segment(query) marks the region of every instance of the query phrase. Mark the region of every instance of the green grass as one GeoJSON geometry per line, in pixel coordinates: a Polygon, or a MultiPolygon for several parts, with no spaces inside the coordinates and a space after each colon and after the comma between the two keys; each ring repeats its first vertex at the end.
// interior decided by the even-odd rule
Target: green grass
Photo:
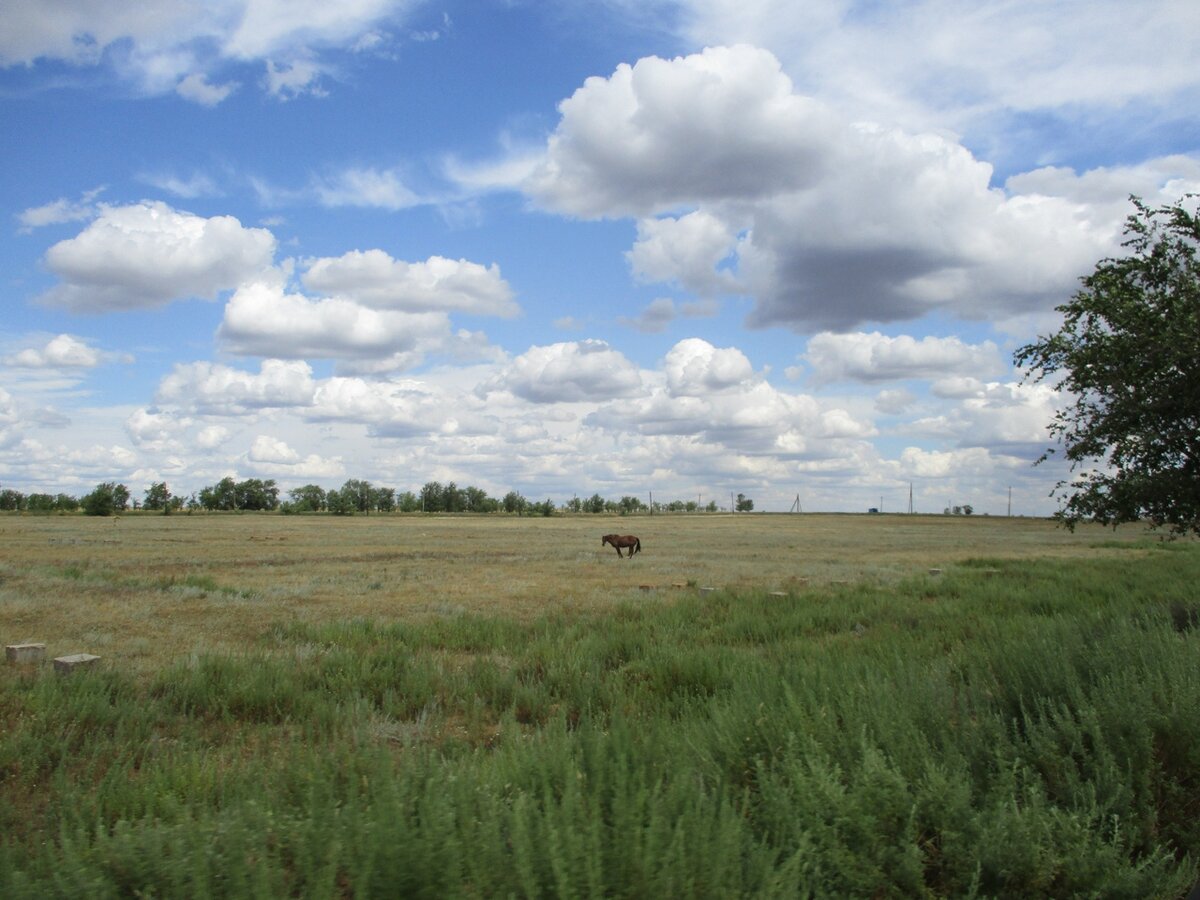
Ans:
{"type": "MultiPolygon", "coordinates": [[[[557,610],[529,620],[460,612],[419,620],[277,621],[244,653],[183,658],[149,679],[114,666],[61,678],[44,669],[6,668],[0,681],[0,891],[2,897],[485,896],[1176,897],[1197,878],[1200,820],[1200,552],[1178,544],[1170,553],[1077,561],[973,560],[940,576],[818,590],[674,593],[591,611],[557,610]]],[[[178,584],[216,593],[221,587],[184,578],[178,584]]]]}

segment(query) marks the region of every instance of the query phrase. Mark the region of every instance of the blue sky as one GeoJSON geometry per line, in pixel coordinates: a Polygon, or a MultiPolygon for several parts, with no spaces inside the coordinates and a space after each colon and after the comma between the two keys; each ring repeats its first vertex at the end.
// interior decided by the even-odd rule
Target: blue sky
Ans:
{"type": "Polygon", "coordinates": [[[123,480],[137,497],[155,480],[184,495],[225,476],[273,478],[284,488],[361,478],[405,490],[435,479],[563,501],[573,496],[752,497],[759,509],[858,510],[876,506],[932,512],[967,502],[982,512],[1034,513],[1049,514],[1061,467],[1031,464],[1049,444],[1045,427],[1065,399],[1011,368],[1012,349],[1056,327],[1055,309],[1102,256],[1117,253],[1130,193],[1163,204],[1200,189],[1200,8],[1184,2],[999,3],[680,0],[438,3],[413,0],[146,2],[116,12],[96,0],[10,0],[0,44],[0,197],[7,236],[0,244],[0,487],[83,494],[99,481],[123,480]]]}

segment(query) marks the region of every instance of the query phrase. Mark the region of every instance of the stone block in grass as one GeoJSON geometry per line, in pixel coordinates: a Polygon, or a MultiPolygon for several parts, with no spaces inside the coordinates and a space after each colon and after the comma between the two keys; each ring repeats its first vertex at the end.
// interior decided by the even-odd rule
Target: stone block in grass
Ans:
{"type": "Polygon", "coordinates": [[[101,657],[85,653],[79,653],[56,658],[54,660],[55,671],[61,674],[66,674],[81,669],[93,667],[101,657]]]}

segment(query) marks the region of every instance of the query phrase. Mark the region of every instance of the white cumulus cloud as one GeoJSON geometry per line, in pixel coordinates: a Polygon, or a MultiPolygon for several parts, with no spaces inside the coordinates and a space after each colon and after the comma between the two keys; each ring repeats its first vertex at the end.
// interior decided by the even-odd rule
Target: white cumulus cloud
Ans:
{"type": "Polygon", "coordinates": [[[340,257],[315,259],[309,263],[301,279],[307,288],[332,296],[343,297],[376,309],[415,312],[444,312],[453,311],[496,316],[514,316],[519,310],[513,299],[512,291],[495,264],[489,267],[462,259],[454,260],[434,255],[424,262],[407,262],[395,259],[381,249],[351,251],[340,257]]]}
{"type": "Polygon", "coordinates": [[[913,379],[940,380],[955,374],[986,377],[1006,372],[1007,366],[995,344],[989,340],[977,345],[967,344],[958,338],[927,336],[919,340],[907,335],[889,337],[878,332],[837,334],[822,332],[809,339],[805,358],[818,382],[854,381],[868,383],[913,379]]]}
{"type": "Polygon", "coordinates": [[[592,77],[561,105],[559,125],[546,144],[543,159],[521,187],[547,209],[585,217],[637,218],[638,238],[627,256],[636,279],[675,283],[702,296],[718,292],[743,293],[756,301],[747,321],[753,327],[783,326],[797,331],[846,330],[865,323],[907,321],[938,311],[963,318],[1003,320],[1049,309],[1070,292],[1096,259],[1116,250],[1125,199],[1132,188],[1188,185],[1196,164],[1187,157],[1167,158],[1107,180],[1056,172],[1054,177],[1010,178],[1004,188],[993,185],[993,168],[952,137],[851,119],[797,90],[772,53],[741,44],[668,60],[652,57],[618,67],[608,78],[592,77]]]}
{"type": "Polygon", "coordinates": [[[219,340],[226,349],[237,354],[299,359],[305,358],[390,360],[389,368],[406,369],[421,361],[425,350],[443,345],[450,337],[449,318],[443,313],[415,313],[373,309],[347,299],[335,298],[313,299],[300,294],[286,292],[278,279],[266,279],[242,285],[228,301],[218,333],[219,340]]]}
{"type": "Polygon", "coordinates": [[[343,0],[333,4],[316,0],[215,0],[201,4],[180,0],[144,0],[138,3],[111,4],[87,0],[12,0],[5,7],[5,27],[0,30],[0,66],[35,65],[42,60],[61,60],[78,66],[112,64],[119,73],[150,95],[175,90],[186,99],[211,106],[227,97],[231,84],[214,85],[208,81],[209,70],[250,63],[264,65],[263,88],[281,99],[318,90],[317,79],[330,68],[320,57],[336,49],[351,52],[361,49],[364,38],[380,43],[382,23],[402,21],[415,0],[343,0]]]}
{"type": "Polygon", "coordinates": [[[507,369],[479,389],[484,393],[503,390],[530,401],[544,403],[598,401],[630,396],[642,390],[642,382],[638,370],[625,356],[602,341],[587,340],[532,347],[525,353],[513,359],[507,369]]]}
{"type": "MultiPolygon", "coordinates": [[[[316,388],[310,366],[303,361],[268,359],[262,362],[258,374],[210,362],[179,364],[161,381],[156,397],[160,404],[208,414],[240,415],[248,412],[270,408],[305,407],[311,405],[316,388]]],[[[209,441],[214,445],[224,439],[224,431],[208,430],[209,441]]]]}
{"type": "Polygon", "coordinates": [[[102,206],[100,214],[80,235],[54,244],[45,255],[45,266],[63,281],[40,297],[43,303],[77,312],[103,312],[148,308],[191,297],[212,298],[246,280],[270,264],[275,250],[275,237],[265,229],[243,227],[237,219],[229,216],[203,217],[176,210],[161,202],[145,202],[123,207],[102,206]]]}
{"type": "Polygon", "coordinates": [[[41,347],[28,347],[3,358],[3,363],[10,366],[39,369],[50,368],[93,368],[102,364],[107,356],[82,340],[69,334],[61,334],[52,338],[41,347]]]}

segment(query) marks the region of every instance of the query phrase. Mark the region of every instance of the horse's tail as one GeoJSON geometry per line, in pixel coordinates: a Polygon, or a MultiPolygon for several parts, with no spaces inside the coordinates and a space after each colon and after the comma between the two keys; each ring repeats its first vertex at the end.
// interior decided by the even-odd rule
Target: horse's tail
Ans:
{"type": "Polygon", "coordinates": [[[641,552],[641,549],[640,538],[637,538],[634,552],[641,552]]]}

